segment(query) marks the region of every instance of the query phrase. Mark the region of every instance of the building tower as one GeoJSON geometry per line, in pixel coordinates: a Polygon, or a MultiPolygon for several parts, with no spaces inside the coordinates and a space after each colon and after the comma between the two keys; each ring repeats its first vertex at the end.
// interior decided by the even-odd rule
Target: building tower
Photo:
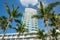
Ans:
{"type": "Polygon", "coordinates": [[[37,11],[35,9],[29,8],[25,8],[25,13],[23,19],[23,24],[24,22],[26,26],[24,27],[26,28],[30,31],[28,32],[36,32],[38,28],[38,22],[36,18],[32,18],[32,16],[37,14],[37,11]]]}

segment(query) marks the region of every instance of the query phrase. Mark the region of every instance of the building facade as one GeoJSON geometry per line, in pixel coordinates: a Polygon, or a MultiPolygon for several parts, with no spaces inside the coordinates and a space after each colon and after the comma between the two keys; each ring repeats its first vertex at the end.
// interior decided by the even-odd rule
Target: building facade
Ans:
{"type": "MultiPolygon", "coordinates": [[[[23,33],[25,34],[20,34],[19,39],[18,40],[35,40],[34,36],[35,37],[38,35],[35,33],[23,33]]],[[[7,40],[17,40],[18,35],[18,33],[9,33],[5,35],[4,39],[7,40]]],[[[0,40],[2,40],[2,35],[4,34],[0,34],[0,40]]],[[[37,38],[37,40],[38,40],[38,39],[37,38]]]]}
{"type": "Polygon", "coordinates": [[[24,22],[26,26],[24,27],[27,28],[28,28],[29,32],[36,32],[38,28],[38,20],[36,18],[32,18],[32,16],[37,14],[37,11],[35,9],[31,8],[25,8],[25,11],[23,19],[23,24],[24,22]]]}

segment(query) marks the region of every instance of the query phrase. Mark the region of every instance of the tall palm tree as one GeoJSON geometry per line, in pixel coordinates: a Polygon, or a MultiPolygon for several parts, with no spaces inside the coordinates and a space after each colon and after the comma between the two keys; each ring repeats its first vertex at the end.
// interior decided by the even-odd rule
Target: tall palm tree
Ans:
{"type": "Polygon", "coordinates": [[[52,35],[52,37],[56,38],[53,40],[57,39],[55,40],[58,40],[57,37],[60,33],[56,32],[56,29],[60,30],[59,26],[60,24],[60,19],[59,18],[60,14],[53,14],[55,13],[51,14],[51,16],[50,20],[51,24],[48,25],[53,26],[57,29],[52,28],[54,29],[52,31],[51,29],[52,35]]]}
{"type": "Polygon", "coordinates": [[[58,40],[57,38],[59,34],[60,36],[60,33],[55,31],[57,30],[54,28],[51,30],[52,36],[54,39],[55,40],[55,39],[58,40]]]}
{"type": "Polygon", "coordinates": [[[18,35],[17,40],[19,40],[20,36],[20,34],[23,34],[24,32],[28,32],[28,29],[25,28],[25,24],[18,24],[18,28],[17,26],[16,30],[18,33],[18,35]]]}
{"type": "Polygon", "coordinates": [[[14,5],[12,5],[12,9],[11,11],[7,3],[5,3],[6,9],[9,16],[8,20],[9,18],[8,23],[6,29],[2,38],[3,39],[4,39],[4,35],[5,35],[10,24],[13,20],[17,20],[15,19],[22,16],[21,12],[20,14],[18,10],[19,8],[18,6],[15,10],[14,5]]]}
{"type": "Polygon", "coordinates": [[[50,22],[52,22],[48,25],[53,26],[56,28],[59,29],[60,22],[59,17],[58,19],[59,14],[54,14],[54,12],[53,12],[50,17],[50,22]]]}
{"type": "Polygon", "coordinates": [[[0,28],[5,31],[7,23],[8,23],[7,20],[8,19],[4,16],[1,16],[0,19],[0,28]]]}
{"type": "Polygon", "coordinates": [[[19,7],[18,5],[15,9],[13,3],[12,5],[12,9],[11,11],[7,3],[5,3],[6,9],[9,16],[9,21],[12,22],[14,18],[14,20],[17,18],[22,17],[22,13],[21,13],[18,11],[19,7]]]}
{"type": "Polygon", "coordinates": [[[44,40],[44,37],[45,39],[48,35],[44,33],[44,30],[40,30],[40,28],[37,33],[38,34],[37,38],[44,40]]]}
{"type": "MultiPolygon", "coordinates": [[[[0,26],[1,30],[3,30],[6,34],[5,30],[6,32],[7,23],[8,25],[7,17],[3,16],[1,16],[0,19],[0,26]]],[[[5,33],[2,39],[3,40],[4,40],[4,39],[5,33]]],[[[9,25],[9,28],[11,28],[11,25],[9,25]]]]}
{"type": "MultiPolygon", "coordinates": [[[[40,8],[38,8],[38,10],[39,14],[33,16],[33,19],[35,17],[39,19],[42,18],[44,19],[45,26],[49,27],[48,28],[48,33],[50,36],[50,29],[48,23],[49,16],[54,7],[57,7],[55,6],[60,5],[60,2],[58,2],[50,3],[48,6],[44,7],[45,6],[41,3],[43,2],[40,2],[40,8]]],[[[50,39],[51,40],[51,36],[50,39]]]]}
{"type": "Polygon", "coordinates": [[[11,27],[16,30],[17,33],[18,31],[18,35],[17,40],[21,39],[20,38],[20,35],[26,32],[29,32],[27,28],[25,28],[25,24],[22,24],[24,23],[20,20],[17,20],[16,18],[15,22],[17,23],[17,27],[11,27]]]}

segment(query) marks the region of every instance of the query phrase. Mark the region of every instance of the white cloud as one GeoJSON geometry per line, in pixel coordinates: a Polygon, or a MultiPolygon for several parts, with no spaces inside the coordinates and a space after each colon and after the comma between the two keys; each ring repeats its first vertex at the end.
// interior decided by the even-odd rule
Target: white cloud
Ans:
{"type": "Polygon", "coordinates": [[[35,5],[38,3],[38,0],[20,0],[21,4],[24,6],[28,7],[30,5],[34,6],[35,5]]]}

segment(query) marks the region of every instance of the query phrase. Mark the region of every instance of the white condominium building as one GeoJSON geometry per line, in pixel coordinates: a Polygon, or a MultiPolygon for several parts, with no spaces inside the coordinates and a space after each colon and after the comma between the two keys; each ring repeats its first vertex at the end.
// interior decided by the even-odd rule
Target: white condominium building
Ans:
{"type": "Polygon", "coordinates": [[[23,23],[27,24],[26,25],[25,29],[26,27],[29,31],[30,32],[36,32],[38,28],[38,22],[36,18],[32,18],[32,16],[37,14],[37,10],[36,10],[32,8],[25,8],[25,11],[23,19],[23,23]]]}

